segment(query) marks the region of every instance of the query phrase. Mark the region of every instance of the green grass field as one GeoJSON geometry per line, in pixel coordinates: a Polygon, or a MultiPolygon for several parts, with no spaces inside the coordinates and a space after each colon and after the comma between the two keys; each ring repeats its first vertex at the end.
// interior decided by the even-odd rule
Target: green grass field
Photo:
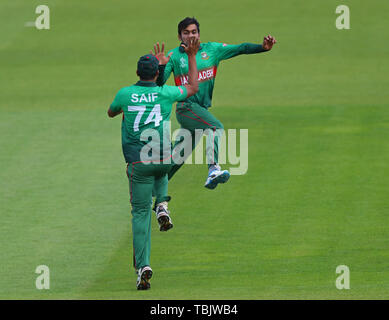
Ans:
{"type": "Polygon", "coordinates": [[[212,1],[189,2],[177,1],[52,1],[2,0],[0,7],[0,299],[389,299],[389,293],[389,24],[387,18],[389,4],[385,1],[347,0],[351,14],[351,30],[337,30],[335,8],[345,1],[272,0],[212,1]],[[137,58],[150,50],[156,41],[165,41],[169,50],[177,45],[177,23],[187,15],[197,17],[201,25],[201,40],[232,43],[259,42],[270,32],[279,41],[270,53],[242,56],[223,62],[218,69],[212,111],[223,123],[226,129],[249,129],[249,165],[247,175],[232,176],[229,182],[212,191],[203,188],[207,172],[206,165],[185,165],[169,185],[174,229],[161,234],[153,215],[151,266],[154,271],[151,290],[139,293],[135,288],[136,275],[128,268],[132,261],[131,220],[127,180],[120,142],[120,119],[108,119],[106,111],[118,89],[138,81],[135,74],[137,58]],[[51,29],[39,31],[24,24],[36,19],[35,9],[38,4],[49,4],[51,29]],[[39,264],[50,267],[50,290],[37,290],[35,269],[39,264]],[[338,290],[335,285],[337,265],[347,265],[350,269],[350,290],[338,290]]]}

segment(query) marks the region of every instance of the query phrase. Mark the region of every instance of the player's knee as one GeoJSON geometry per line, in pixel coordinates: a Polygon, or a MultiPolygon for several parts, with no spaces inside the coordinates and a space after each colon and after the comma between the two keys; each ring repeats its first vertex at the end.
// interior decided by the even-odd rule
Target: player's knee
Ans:
{"type": "Polygon", "coordinates": [[[220,121],[216,121],[214,124],[214,129],[217,130],[224,130],[224,126],[223,125],[220,121]]]}
{"type": "Polygon", "coordinates": [[[215,134],[219,135],[223,134],[224,130],[224,127],[222,123],[220,122],[219,122],[215,123],[215,125],[211,128],[209,129],[214,133],[212,134],[217,133],[215,134]]]}

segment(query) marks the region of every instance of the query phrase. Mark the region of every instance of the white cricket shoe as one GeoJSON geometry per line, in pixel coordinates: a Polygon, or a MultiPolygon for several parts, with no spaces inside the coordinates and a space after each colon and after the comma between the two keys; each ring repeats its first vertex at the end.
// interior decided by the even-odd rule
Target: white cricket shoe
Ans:
{"type": "Polygon", "coordinates": [[[168,211],[167,204],[167,202],[162,202],[156,205],[156,214],[158,222],[160,226],[160,231],[167,231],[173,227],[172,221],[169,214],[170,214],[170,211],[168,211]]]}
{"type": "Polygon", "coordinates": [[[208,177],[204,186],[209,189],[215,189],[218,184],[221,183],[225,183],[229,180],[230,176],[230,173],[226,170],[221,170],[220,166],[216,165],[214,167],[213,165],[213,170],[210,170],[208,177]]]}
{"type": "Polygon", "coordinates": [[[151,268],[149,266],[145,266],[145,267],[139,269],[138,272],[138,276],[136,284],[137,290],[146,290],[150,289],[150,282],[149,282],[151,278],[153,273],[151,268]]]}

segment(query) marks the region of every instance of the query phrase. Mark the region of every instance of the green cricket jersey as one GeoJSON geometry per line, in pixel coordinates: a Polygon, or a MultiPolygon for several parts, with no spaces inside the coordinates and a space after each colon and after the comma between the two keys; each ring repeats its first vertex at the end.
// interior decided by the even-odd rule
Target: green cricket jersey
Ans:
{"type": "MultiPolygon", "coordinates": [[[[206,43],[202,43],[196,55],[196,59],[198,71],[199,91],[194,95],[184,101],[189,102],[196,103],[206,108],[211,107],[211,103],[214,84],[218,66],[221,61],[234,57],[241,54],[250,54],[268,51],[263,49],[261,45],[249,43],[244,43],[237,45],[231,45],[223,43],[210,42],[206,43]]],[[[174,74],[174,78],[176,86],[181,86],[188,83],[188,57],[183,48],[182,47],[178,47],[168,52],[173,53],[163,72],[160,68],[160,76],[157,81],[157,85],[162,85],[167,81],[172,71],[174,74]]]]}
{"type": "MultiPolygon", "coordinates": [[[[137,162],[141,160],[140,152],[145,145],[151,143],[147,140],[142,142],[141,135],[149,132],[144,130],[151,129],[155,129],[161,139],[157,142],[166,149],[168,147],[169,154],[171,150],[170,137],[170,127],[167,123],[170,119],[173,102],[184,100],[187,96],[187,89],[183,86],[157,86],[155,82],[139,81],[134,85],[120,89],[110,107],[111,111],[118,112],[123,109],[122,134],[122,146],[124,157],[127,163],[137,162]],[[169,145],[167,146],[163,138],[169,138],[169,145]]],[[[160,148],[161,153],[157,156],[162,160],[164,150],[160,148]]]]}

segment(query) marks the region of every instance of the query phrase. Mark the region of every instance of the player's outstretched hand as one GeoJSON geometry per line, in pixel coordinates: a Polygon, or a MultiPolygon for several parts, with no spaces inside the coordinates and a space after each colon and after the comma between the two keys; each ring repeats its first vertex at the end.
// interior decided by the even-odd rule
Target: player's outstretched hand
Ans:
{"type": "Polygon", "coordinates": [[[181,45],[184,49],[188,56],[191,55],[196,55],[199,49],[200,44],[199,39],[195,38],[190,38],[187,45],[183,43],[181,45]]]}
{"type": "Polygon", "coordinates": [[[168,62],[173,52],[171,52],[166,58],[164,51],[165,44],[163,42],[161,49],[158,41],[154,46],[154,54],[151,49],[150,54],[152,54],[159,60],[159,64],[162,65],[166,65],[168,62]]]}
{"type": "Polygon", "coordinates": [[[270,35],[269,35],[265,37],[264,36],[264,40],[262,45],[263,49],[267,50],[271,50],[274,44],[277,42],[275,38],[270,35]]]}

